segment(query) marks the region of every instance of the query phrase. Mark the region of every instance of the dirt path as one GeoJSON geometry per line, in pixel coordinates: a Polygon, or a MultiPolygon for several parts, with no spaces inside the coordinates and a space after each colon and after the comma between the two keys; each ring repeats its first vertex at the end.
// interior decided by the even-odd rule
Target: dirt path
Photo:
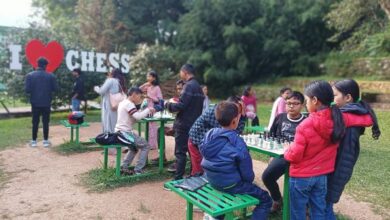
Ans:
{"type": "MultiPolygon", "coordinates": [[[[102,157],[101,152],[91,152],[67,156],[62,156],[41,146],[34,149],[27,146],[11,149],[0,152],[0,160],[6,172],[11,174],[11,179],[0,191],[0,219],[135,219],[185,219],[185,202],[173,193],[163,190],[162,186],[163,182],[145,183],[130,187],[124,187],[102,193],[89,193],[86,188],[79,185],[79,175],[102,165],[102,157]]],[[[383,219],[371,210],[368,204],[356,202],[347,196],[334,208],[342,213],[349,216],[353,219],[383,219]]],[[[68,130],[60,126],[53,126],[50,130],[53,144],[57,145],[69,138],[68,130]]],[[[81,130],[81,137],[92,137],[101,131],[98,124],[93,124],[90,128],[81,130]]],[[[261,162],[255,162],[255,168],[257,175],[265,168],[266,164],[261,162]]],[[[173,139],[167,138],[168,155],[172,155],[173,139]]],[[[202,214],[196,214],[194,219],[202,219],[202,214]]],[[[157,151],[152,151],[152,158],[157,155],[157,151]]],[[[113,164],[113,158],[109,161],[113,164]]]]}

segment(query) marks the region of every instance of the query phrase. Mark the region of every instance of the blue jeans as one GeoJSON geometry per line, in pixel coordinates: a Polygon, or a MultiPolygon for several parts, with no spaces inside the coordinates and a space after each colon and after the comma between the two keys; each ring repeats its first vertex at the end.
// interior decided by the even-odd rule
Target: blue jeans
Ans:
{"type": "Polygon", "coordinates": [[[80,108],[81,100],[73,98],[72,98],[71,102],[72,106],[72,111],[80,111],[80,108]]]}
{"type": "Polygon", "coordinates": [[[327,190],[327,175],[322,175],[320,176],[304,178],[298,178],[290,177],[290,215],[290,220],[299,220],[306,219],[306,210],[307,204],[309,204],[310,212],[310,219],[320,220],[322,219],[326,219],[325,213],[326,205],[326,201],[325,201],[327,190]]]}
{"type": "MultiPolygon", "coordinates": [[[[272,205],[272,200],[267,191],[264,190],[252,183],[244,182],[240,182],[235,186],[231,188],[222,190],[220,190],[231,194],[247,194],[256,198],[259,199],[260,203],[255,208],[252,213],[252,215],[251,219],[256,220],[264,220],[268,219],[269,212],[272,205]]],[[[222,216],[219,216],[218,219],[221,219],[222,216]]]]}
{"type": "Polygon", "coordinates": [[[326,219],[329,220],[336,220],[336,217],[334,213],[333,207],[334,203],[330,202],[327,202],[326,207],[325,213],[326,215],[326,219]]]}

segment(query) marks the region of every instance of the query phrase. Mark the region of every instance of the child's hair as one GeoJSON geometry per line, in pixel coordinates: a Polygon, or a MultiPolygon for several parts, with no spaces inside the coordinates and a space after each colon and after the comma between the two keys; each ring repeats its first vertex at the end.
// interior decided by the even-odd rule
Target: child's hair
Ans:
{"type": "Polygon", "coordinates": [[[243,100],[238,96],[231,96],[227,98],[226,101],[236,103],[237,104],[243,100]]]}
{"type": "Polygon", "coordinates": [[[250,94],[251,86],[247,86],[244,88],[243,95],[244,96],[249,96],[250,94]]]}
{"type": "Polygon", "coordinates": [[[156,72],[152,70],[153,71],[148,72],[148,75],[152,76],[154,79],[155,80],[151,82],[153,86],[156,86],[160,84],[159,79],[157,72],[156,72]]]}
{"type": "Polygon", "coordinates": [[[142,90],[138,87],[132,87],[128,90],[127,95],[130,96],[135,93],[136,94],[142,94],[142,90]]]}
{"type": "Polygon", "coordinates": [[[186,83],[182,80],[178,80],[177,82],[176,80],[176,85],[182,85],[182,86],[186,83]]]}
{"type": "Polygon", "coordinates": [[[226,101],[222,101],[222,102],[218,104],[215,110],[215,116],[217,120],[221,126],[229,126],[234,118],[237,117],[238,113],[238,109],[236,105],[234,103],[226,101]]]}
{"type": "Polygon", "coordinates": [[[369,113],[373,121],[372,132],[372,136],[374,139],[378,139],[381,134],[378,123],[376,115],[374,111],[370,106],[369,104],[365,102],[360,99],[360,91],[358,83],[355,80],[351,79],[346,79],[335,82],[333,85],[336,89],[344,95],[350,94],[353,100],[353,102],[360,103],[369,113]]]}
{"type": "Polygon", "coordinates": [[[200,85],[200,86],[202,89],[208,86],[204,84],[200,85]]]}
{"type": "Polygon", "coordinates": [[[332,142],[334,143],[340,140],[343,136],[345,132],[345,126],[341,111],[340,110],[336,105],[330,105],[333,101],[334,97],[333,91],[331,86],[328,82],[321,80],[316,80],[318,81],[313,81],[306,85],[304,93],[307,96],[311,98],[316,97],[318,101],[320,101],[323,105],[331,108],[332,116],[332,118],[334,125],[331,137],[332,142]]]}
{"type": "Polygon", "coordinates": [[[80,68],[79,68],[74,68],[72,72],[78,73],[79,77],[82,73],[80,68]]]}
{"type": "Polygon", "coordinates": [[[286,91],[292,91],[292,89],[288,87],[283,87],[280,91],[280,95],[284,94],[286,91]]]}
{"type": "Polygon", "coordinates": [[[294,98],[300,101],[300,103],[304,103],[304,97],[302,93],[298,91],[293,91],[287,98],[287,100],[293,98],[294,98]]]}

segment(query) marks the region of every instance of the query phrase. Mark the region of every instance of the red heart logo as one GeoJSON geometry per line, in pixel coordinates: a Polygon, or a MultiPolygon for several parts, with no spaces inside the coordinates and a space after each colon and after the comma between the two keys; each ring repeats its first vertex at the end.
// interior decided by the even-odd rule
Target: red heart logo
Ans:
{"type": "Polygon", "coordinates": [[[47,72],[52,72],[60,66],[64,57],[64,51],[62,45],[60,44],[56,41],[52,41],[45,45],[39,40],[37,39],[33,39],[26,44],[25,51],[28,62],[35,68],[37,68],[37,61],[39,57],[44,57],[48,60],[48,64],[46,68],[47,72]]]}

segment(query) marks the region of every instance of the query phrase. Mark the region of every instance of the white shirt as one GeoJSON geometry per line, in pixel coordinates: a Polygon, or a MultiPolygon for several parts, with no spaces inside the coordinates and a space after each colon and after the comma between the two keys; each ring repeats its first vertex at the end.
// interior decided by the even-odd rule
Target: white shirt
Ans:
{"type": "Polygon", "coordinates": [[[115,131],[117,131],[132,132],[132,128],[136,121],[145,118],[150,112],[149,108],[146,108],[146,109],[142,111],[138,111],[136,108],[135,104],[128,99],[126,99],[119,103],[119,104],[117,112],[117,122],[115,127],[115,131]]]}

